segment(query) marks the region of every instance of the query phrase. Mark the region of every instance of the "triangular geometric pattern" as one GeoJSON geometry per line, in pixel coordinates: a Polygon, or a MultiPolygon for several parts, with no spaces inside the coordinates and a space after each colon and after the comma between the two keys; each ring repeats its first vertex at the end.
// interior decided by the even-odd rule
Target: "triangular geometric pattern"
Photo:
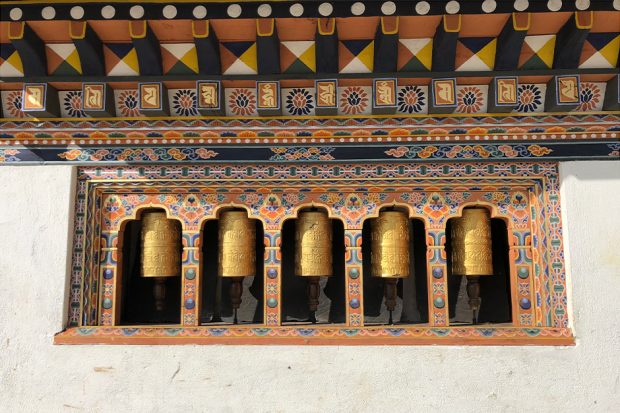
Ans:
{"type": "Polygon", "coordinates": [[[257,53],[256,42],[252,41],[238,41],[234,42],[220,42],[220,55],[222,70],[222,74],[257,74],[257,53]]]}
{"type": "Polygon", "coordinates": [[[398,56],[397,65],[398,71],[409,71],[413,72],[418,71],[427,71],[431,70],[432,64],[432,54],[433,38],[420,38],[418,39],[399,39],[398,48],[398,56]]]}
{"type": "Polygon", "coordinates": [[[312,73],[316,72],[316,62],[315,41],[281,41],[280,51],[281,73],[312,73]]]}
{"type": "Polygon", "coordinates": [[[493,70],[494,66],[497,42],[495,38],[484,37],[482,38],[460,38],[457,43],[455,67],[457,71],[478,71],[493,70]]]}
{"type": "Polygon", "coordinates": [[[106,72],[108,76],[139,76],[140,72],[137,54],[132,44],[114,43],[116,44],[106,44],[104,47],[104,56],[106,68],[106,72]]]}
{"type": "Polygon", "coordinates": [[[181,43],[177,44],[161,44],[162,63],[164,74],[197,74],[199,70],[198,67],[198,61],[196,48],[194,43],[181,43]]]}
{"type": "Polygon", "coordinates": [[[23,77],[24,75],[23,65],[20,57],[13,45],[9,43],[5,44],[0,44],[0,77],[23,77]]]}
{"type": "Polygon", "coordinates": [[[339,73],[369,73],[373,71],[374,61],[374,40],[370,39],[368,40],[341,40],[339,43],[339,73]]]}
{"type": "Polygon", "coordinates": [[[487,112],[487,103],[488,85],[482,85],[478,86],[470,85],[465,85],[461,86],[457,86],[457,104],[456,113],[466,113],[470,114],[487,112]]]}
{"type": "Polygon", "coordinates": [[[550,35],[544,35],[526,36],[521,51],[519,61],[519,69],[548,69],[552,68],[553,62],[556,39],[556,35],[552,34],[550,35]]]}
{"type": "Polygon", "coordinates": [[[47,66],[49,75],[78,75],[82,74],[80,58],[75,45],[72,43],[65,43],[61,44],[47,44],[46,48],[47,66]]]}
{"type": "Polygon", "coordinates": [[[620,46],[620,33],[590,33],[584,44],[580,61],[579,68],[613,68],[617,66],[620,46]]]}

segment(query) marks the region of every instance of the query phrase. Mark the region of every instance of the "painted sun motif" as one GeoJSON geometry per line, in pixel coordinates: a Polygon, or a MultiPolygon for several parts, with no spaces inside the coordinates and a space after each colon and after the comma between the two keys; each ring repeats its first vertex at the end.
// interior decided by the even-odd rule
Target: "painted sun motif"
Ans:
{"type": "Polygon", "coordinates": [[[26,116],[22,109],[22,91],[12,91],[8,93],[6,100],[6,113],[8,117],[17,118],[22,118],[26,116]]]}
{"type": "Polygon", "coordinates": [[[426,98],[424,91],[420,87],[416,86],[406,86],[399,91],[397,97],[398,111],[404,113],[412,114],[413,113],[421,113],[424,107],[426,98]]]}
{"type": "Polygon", "coordinates": [[[314,103],[312,94],[306,89],[300,88],[294,88],[287,94],[286,99],[286,109],[289,114],[296,116],[302,116],[309,115],[314,108],[314,103]]]}
{"type": "Polygon", "coordinates": [[[122,117],[136,117],[141,115],[138,108],[138,94],[137,90],[124,90],[119,93],[117,100],[117,105],[118,111],[122,117]]]}
{"type": "Polygon", "coordinates": [[[254,92],[249,89],[243,88],[233,90],[229,97],[229,106],[231,111],[234,115],[241,116],[252,116],[256,110],[256,97],[254,92]]]}
{"type": "Polygon", "coordinates": [[[459,89],[457,96],[457,107],[456,111],[460,113],[476,113],[480,111],[483,106],[484,102],[484,94],[479,87],[472,86],[468,86],[459,89]]]}
{"type": "Polygon", "coordinates": [[[178,89],[174,94],[172,98],[172,108],[175,114],[179,116],[198,116],[196,92],[191,89],[178,89]]]}
{"type": "Polygon", "coordinates": [[[354,115],[362,113],[367,109],[369,102],[368,93],[362,88],[358,86],[354,86],[345,88],[340,95],[340,107],[343,113],[349,115],[354,115]]]}
{"type": "Polygon", "coordinates": [[[63,108],[68,117],[72,117],[79,118],[87,116],[82,109],[82,95],[81,91],[70,91],[64,96],[63,103],[63,108]]]}
{"type": "Polygon", "coordinates": [[[588,82],[581,83],[580,99],[580,103],[576,110],[582,111],[586,111],[599,110],[601,106],[599,105],[602,100],[602,94],[600,88],[596,84],[588,82]]]}
{"type": "Polygon", "coordinates": [[[516,110],[518,112],[535,112],[541,107],[542,103],[542,93],[540,89],[537,85],[531,84],[520,84],[518,88],[518,104],[516,110]]]}

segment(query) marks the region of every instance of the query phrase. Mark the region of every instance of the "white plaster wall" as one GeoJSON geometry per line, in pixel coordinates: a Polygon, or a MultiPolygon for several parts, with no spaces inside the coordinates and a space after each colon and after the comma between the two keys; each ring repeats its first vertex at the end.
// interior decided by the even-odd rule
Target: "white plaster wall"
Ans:
{"type": "Polygon", "coordinates": [[[562,193],[570,257],[570,266],[577,345],[573,347],[350,347],[238,346],[53,346],[52,336],[61,329],[64,317],[63,300],[66,289],[69,215],[75,171],[65,166],[27,167],[0,167],[0,412],[166,412],[187,411],[230,412],[306,412],[369,411],[378,412],[447,411],[521,411],[620,411],[620,162],[581,162],[562,164],[562,193]]]}

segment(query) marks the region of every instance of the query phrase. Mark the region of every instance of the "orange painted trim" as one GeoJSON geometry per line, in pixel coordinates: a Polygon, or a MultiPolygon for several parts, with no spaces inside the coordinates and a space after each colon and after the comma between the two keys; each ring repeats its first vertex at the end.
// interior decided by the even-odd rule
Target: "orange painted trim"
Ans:
{"type": "MultiPolygon", "coordinates": [[[[421,335],[414,337],[361,337],[357,336],[337,337],[270,336],[240,337],[170,336],[166,334],[164,329],[146,337],[132,336],[122,337],[109,334],[101,335],[94,334],[79,336],[75,335],[75,327],[59,333],[54,336],[53,343],[57,345],[92,345],[96,344],[119,345],[256,345],[371,345],[458,345],[495,346],[575,346],[575,338],[569,328],[556,329],[548,329],[559,332],[559,336],[527,337],[446,337],[428,336],[423,333],[429,327],[414,327],[421,335]]],[[[351,329],[350,327],[336,326],[325,326],[324,329],[334,331],[341,329],[351,329]]],[[[194,332],[217,327],[198,326],[187,329],[194,332]]],[[[236,327],[236,331],[247,330],[260,326],[253,325],[245,327],[236,327]]],[[[463,331],[477,327],[457,327],[444,327],[463,331]]],[[[286,327],[267,327],[273,330],[291,330],[286,327]]],[[[107,332],[114,329],[120,329],[129,327],[104,327],[107,332]]],[[[98,327],[89,327],[96,331],[98,327]]]]}
{"type": "Polygon", "coordinates": [[[381,19],[381,27],[382,33],[386,35],[390,35],[397,34],[399,30],[399,16],[382,16],[381,19]]]}
{"type": "Polygon", "coordinates": [[[24,34],[25,26],[25,22],[23,21],[21,22],[9,22],[8,31],[8,36],[9,40],[19,40],[23,38],[24,34]]]}
{"type": "Polygon", "coordinates": [[[336,27],[336,22],[335,18],[319,18],[317,22],[317,29],[319,34],[322,35],[332,35],[335,33],[336,27]],[[325,29],[323,29],[322,25],[325,25],[325,29]]]}
{"type": "Polygon", "coordinates": [[[591,29],[593,25],[594,21],[594,16],[593,11],[579,11],[575,13],[575,20],[577,29],[591,29]]]}
{"type": "Polygon", "coordinates": [[[71,21],[69,27],[70,35],[71,39],[76,40],[80,40],[85,38],[86,34],[87,26],[87,22],[85,21],[71,21]],[[77,32],[78,33],[74,33],[74,28],[77,32]]]}
{"type": "Polygon", "coordinates": [[[133,39],[141,39],[146,37],[147,33],[147,22],[146,20],[142,20],[140,21],[130,21],[129,23],[129,27],[130,37],[133,39]],[[141,29],[143,31],[140,33],[136,33],[134,32],[141,29]]]}
{"type": "Polygon", "coordinates": [[[271,18],[272,19],[256,19],[256,25],[257,35],[261,37],[268,37],[273,35],[275,28],[275,19],[271,18]]]}
{"type": "Polygon", "coordinates": [[[528,31],[531,25],[531,14],[529,13],[512,13],[513,30],[518,31],[528,31]],[[525,27],[524,25],[523,27],[523,21],[522,21],[525,17],[526,21],[525,27]]]}
{"type": "Polygon", "coordinates": [[[443,26],[444,30],[446,33],[455,32],[460,32],[461,28],[462,19],[460,14],[458,15],[444,15],[443,18],[443,26]]]}
{"type": "Polygon", "coordinates": [[[192,36],[195,38],[207,38],[209,35],[210,29],[210,25],[208,20],[193,20],[192,23],[192,36]]]}

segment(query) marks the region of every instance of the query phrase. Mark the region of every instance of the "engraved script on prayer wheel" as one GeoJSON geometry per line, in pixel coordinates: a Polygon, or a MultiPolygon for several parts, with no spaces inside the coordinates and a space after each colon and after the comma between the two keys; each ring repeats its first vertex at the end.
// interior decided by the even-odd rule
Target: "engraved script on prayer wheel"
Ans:
{"type": "Polygon", "coordinates": [[[409,243],[409,220],[405,213],[397,211],[384,211],[372,222],[371,241],[371,272],[373,276],[383,278],[405,278],[409,276],[410,266],[409,243]]]}
{"type": "Polygon", "coordinates": [[[181,243],[181,236],[180,231],[176,222],[167,218],[165,212],[145,212],[142,217],[142,222],[141,239],[142,243],[141,272],[141,277],[170,277],[180,275],[181,259],[180,253],[181,243]]]}
{"type": "Polygon", "coordinates": [[[296,223],[296,235],[295,239],[296,243],[295,270],[296,275],[305,277],[332,276],[332,254],[331,250],[332,242],[332,228],[331,223],[326,213],[317,211],[308,211],[300,213],[296,223]]]}
{"type": "Polygon", "coordinates": [[[488,211],[482,208],[472,208],[468,209],[464,209],[462,217],[453,220],[451,231],[452,247],[452,274],[466,276],[470,277],[475,276],[486,276],[493,275],[492,252],[490,217],[488,211]]]}
{"type": "Polygon", "coordinates": [[[255,275],[256,261],[256,252],[255,248],[256,238],[256,232],[254,222],[248,218],[246,211],[225,211],[220,215],[219,230],[219,264],[218,273],[220,277],[242,277],[255,275]]]}

